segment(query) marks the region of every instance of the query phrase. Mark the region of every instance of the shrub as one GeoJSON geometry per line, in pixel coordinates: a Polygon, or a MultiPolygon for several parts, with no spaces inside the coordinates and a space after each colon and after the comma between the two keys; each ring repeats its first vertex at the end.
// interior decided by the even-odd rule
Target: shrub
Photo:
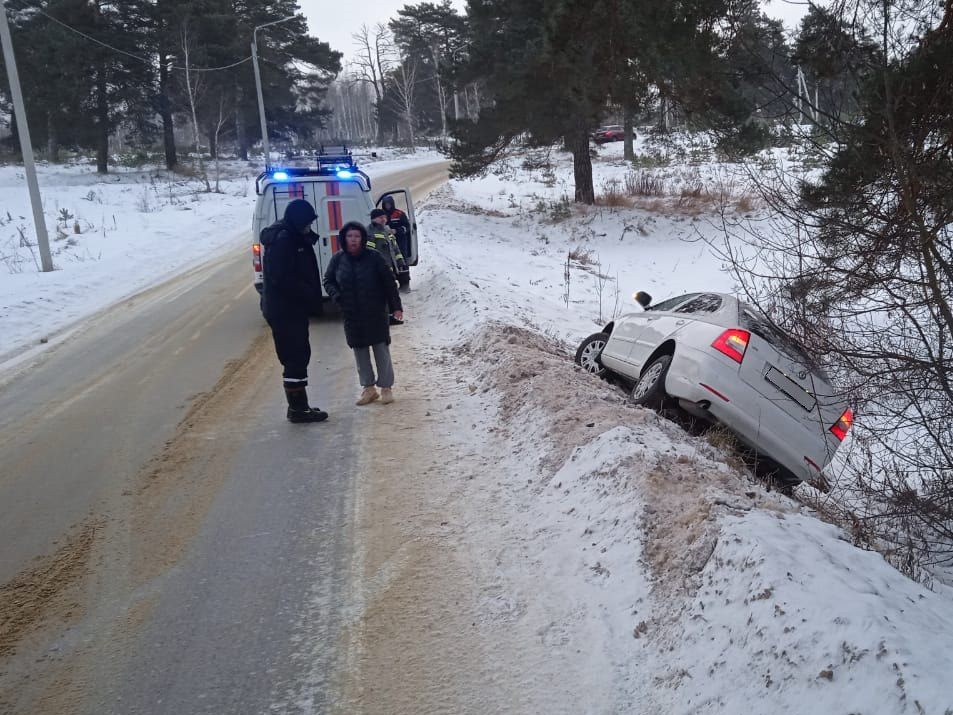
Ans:
{"type": "Polygon", "coordinates": [[[659,177],[643,172],[628,172],[624,178],[624,190],[626,195],[631,197],[636,196],[660,196],[664,195],[665,191],[664,181],[659,177]]]}

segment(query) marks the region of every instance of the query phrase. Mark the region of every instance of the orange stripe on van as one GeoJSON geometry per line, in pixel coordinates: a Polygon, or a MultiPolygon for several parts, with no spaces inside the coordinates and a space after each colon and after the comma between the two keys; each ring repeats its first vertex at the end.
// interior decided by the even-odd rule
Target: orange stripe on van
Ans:
{"type": "MultiPolygon", "coordinates": [[[[331,231],[336,232],[342,227],[343,223],[341,201],[327,201],[327,207],[329,227],[331,231]]],[[[326,192],[326,196],[340,196],[340,182],[325,182],[326,192]]]]}
{"type": "Polygon", "coordinates": [[[338,252],[338,244],[337,235],[333,234],[330,237],[330,245],[332,254],[338,252]]]}

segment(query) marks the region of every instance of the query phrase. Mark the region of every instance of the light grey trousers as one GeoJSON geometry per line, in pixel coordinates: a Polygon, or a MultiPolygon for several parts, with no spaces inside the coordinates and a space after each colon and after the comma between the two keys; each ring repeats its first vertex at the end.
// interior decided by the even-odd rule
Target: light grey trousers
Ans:
{"type": "Polygon", "coordinates": [[[394,383],[394,372],[389,347],[386,343],[379,343],[368,347],[352,348],[359,376],[360,384],[365,387],[376,385],[382,388],[391,388],[394,383]],[[371,362],[370,350],[373,350],[377,371],[377,377],[375,380],[375,372],[371,362]]]}

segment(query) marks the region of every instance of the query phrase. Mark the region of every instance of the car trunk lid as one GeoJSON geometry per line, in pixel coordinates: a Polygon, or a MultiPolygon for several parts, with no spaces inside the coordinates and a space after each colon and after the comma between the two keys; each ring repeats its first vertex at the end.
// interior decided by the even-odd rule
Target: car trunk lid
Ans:
{"type": "Polygon", "coordinates": [[[846,402],[830,383],[823,370],[796,342],[773,326],[767,319],[743,307],[740,315],[742,327],[751,333],[750,341],[739,369],[739,375],[742,380],[780,409],[812,431],[823,434],[827,448],[827,454],[807,455],[819,466],[823,466],[840,444],[840,440],[829,430],[843,414],[847,406],[846,402]]]}

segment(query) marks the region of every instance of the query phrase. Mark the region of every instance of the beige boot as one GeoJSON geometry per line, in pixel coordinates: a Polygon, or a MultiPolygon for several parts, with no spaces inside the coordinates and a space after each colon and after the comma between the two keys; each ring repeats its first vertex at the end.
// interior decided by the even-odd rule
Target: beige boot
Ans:
{"type": "Polygon", "coordinates": [[[380,395],[375,387],[373,385],[364,387],[360,397],[355,404],[361,406],[366,405],[378,399],[380,395]]]}
{"type": "Polygon", "coordinates": [[[382,404],[390,404],[394,402],[392,388],[381,388],[381,400],[382,404]]]}

